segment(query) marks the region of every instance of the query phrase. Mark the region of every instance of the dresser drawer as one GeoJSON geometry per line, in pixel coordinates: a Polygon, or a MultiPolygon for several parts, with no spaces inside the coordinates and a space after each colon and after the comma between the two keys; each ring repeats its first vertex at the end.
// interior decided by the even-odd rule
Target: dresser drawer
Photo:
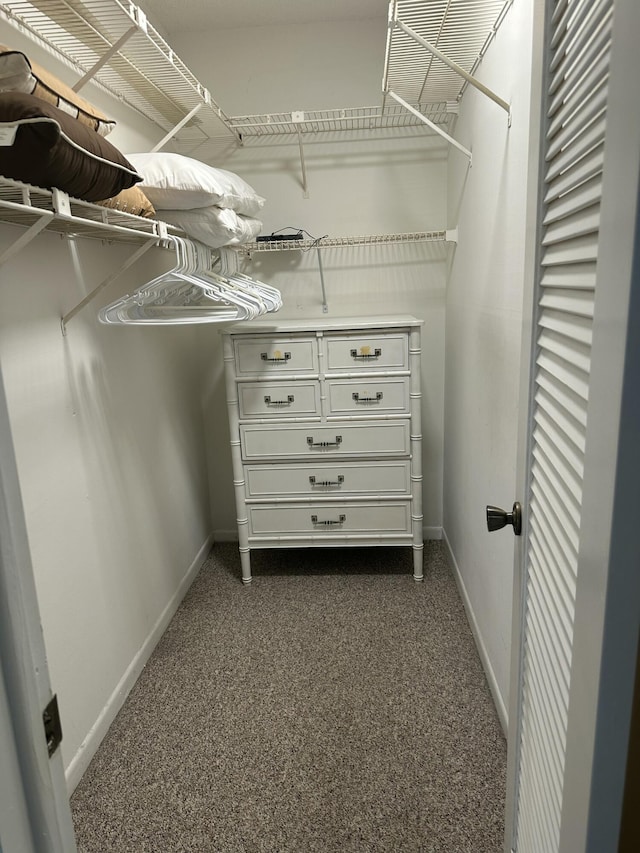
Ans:
{"type": "Polygon", "coordinates": [[[329,464],[325,463],[289,465],[266,464],[245,466],[244,471],[248,499],[263,499],[289,497],[296,498],[341,495],[381,495],[410,494],[410,461],[405,459],[396,461],[377,461],[369,463],[353,463],[329,464]]]}
{"type": "Polygon", "coordinates": [[[382,370],[408,370],[408,337],[406,333],[374,333],[344,336],[326,336],[326,372],[358,372],[382,370]]]}
{"type": "Polygon", "coordinates": [[[318,374],[317,341],[315,336],[301,337],[276,336],[272,337],[263,336],[252,338],[242,338],[234,339],[234,352],[237,377],[284,374],[318,374]]]}
{"type": "Polygon", "coordinates": [[[372,377],[367,379],[357,379],[331,380],[327,381],[329,409],[331,415],[343,415],[371,413],[401,414],[409,412],[409,377],[372,377]]]}
{"type": "Polygon", "coordinates": [[[241,418],[266,417],[308,416],[319,415],[320,411],[319,400],[319,385],[317,380],[302,381],[292,382],[272,382],[238,383],[238,390],[239,412],[241,418]]]}
{"type": "Polygon", "coordinates": [[[324,458],[406,456],[410,450],[410,436],[409,419],[392,421],[368,422],[359,423],[335,421],[328,425],[304,424],[288,425],[244,424],[240,426],[242,454],[245,461],[264,459],[290,459],[316,457],[324,458]]]}
{"type": "Polygon", "coordinates": [[[276,535],[280,537],[291,535],[311,535],[315,537],[330,537],[334,535],[378,533],[376,534],[407,534],[411,532],[411,501],[321,503],[297,505],[248,505],[248,512],[250,536],[276,535]]]}

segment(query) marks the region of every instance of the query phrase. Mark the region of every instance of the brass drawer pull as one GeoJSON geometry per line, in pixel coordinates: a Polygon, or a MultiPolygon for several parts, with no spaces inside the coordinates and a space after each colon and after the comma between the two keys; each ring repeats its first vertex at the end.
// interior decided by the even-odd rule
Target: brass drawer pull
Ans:
{"type": "Polygon", "coordinates": [[[359,392],[355,392],[351,395],[353,400],[358,403],[373,403],[378,402],[383,399],[383,392],[377,392],[375,397],[360,396],[359,392]]]}
{"type": "Polygon", "coordinates": [[[270,358],[267,353],[261,353],[261,358],[263,361],[280,363],[281,362],[285,362],[291,359],[291,352],[286,352],[282,355],[278,354],[270,358]]]}
{"type": "Polygon", "coordinates": [[[315,476],[311,475],[309,478],[309,483],[313,486],[322,487],[341,486],[344,481],[344,476],[339,474],[336,481],[327,480],[323,480],[317,481],[315,476]]]}
{"type": "Polygon", "coordinates": [[[325,441],[315,442],[312,436],[307,436],[307,443],[310,448],[319,448],[338,447],[342,442],[342,436],[338,435],[333,442],[325,441]]]}
{"type": "Polygon", "coordinates": [[[369,347],[362,347],[360,353],[355,349],[350,349],[350,354],[352,358],[360,360],[367,360],[376,359],[382,355],[382,351],[381,348],[376,348],[373,353],[369,352],[369,347]]]}
{"type": "Polygon", "coordinates": [[[317,515],[311,515],[311,520],[314,525],[321,526],[328,526],[339,525],[343,524],[346,520],[346,515],[341,514],[338,520],[334,520],[330,519],[326,520],[318,520],[317,515]]]}
{"type": "Polygon", "coordinates": [[[285,399],[277,400],[272,400],[269,395],[264,395],[264,401],[267,406],[286,406],[292,404],[294,401],[294,395],[288,395],[286,401],[285,399]]]}

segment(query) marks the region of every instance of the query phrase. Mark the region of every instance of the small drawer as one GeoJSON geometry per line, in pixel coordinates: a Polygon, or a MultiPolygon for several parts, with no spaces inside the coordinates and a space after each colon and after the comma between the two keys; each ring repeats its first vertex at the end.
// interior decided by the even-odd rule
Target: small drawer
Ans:
{"type": "Polygon", "coordinates": [[[234,338],[234,347],[236,371],[237,376],[261,376],[267,374],[318,374],[317,342],[315,337],[248,337],[234,338]]]}
{"type": "Polygon", "coordinates": [[[242,454],[245,461],[262,459],[270,460],[318,457],[326,458],[408,456],[410,451],[410,432],[408,419],[399,419],[393,421],[367,422],[354,422],[334,421],[330,425],[302,424],[291,425],[281,423],[277,425],[241,424],[240,429],[242,454]]]}
{"type": "Polygon", "coordinates": [[[262,499],[290,497],[295,499],[339,495],[351,496],[376,495],[410,495],[410,463],[407,459],[395,461],[379,461],[367,463],[355,463],[345,462],[335,465],[330,464],[280,465],[266,464],[245,466],[244,471],[248,499],[262,499]]]}
{"type": "Polygon", "coordinates": [[[319,385],[316,380],[285,383],[281,382],[238,383],[239,414],[241,418],[263,417],[311,416],[319,414],[319,385]]]}
{"type": "Polygon", "coordinates": [[[343,537],[351,535],[374,533],[379,536],[385,534],[409,534],[411,530],[411,501],[363,502],[356,502],[277,505],[248,505],[249,536],[303,536],[329,538],[333,536],[343,537]]]}
{"type": "Polygon", "coordinates": [[[370,334],[326,337],[326,372],[357,372],[383,370],[408,370],[408,335],[402,332],[390,333],[376,333],[375,331],[370,334]]]}
{"type": "Polygon", "coordinates": [[[335,415],[366,414],[384,413],[389,414],[404,414],[409,412],[409,377],[396,377],[390,378],[378,377],[361,380],[328,380],[328,396],[330,413],[335,415]]]}

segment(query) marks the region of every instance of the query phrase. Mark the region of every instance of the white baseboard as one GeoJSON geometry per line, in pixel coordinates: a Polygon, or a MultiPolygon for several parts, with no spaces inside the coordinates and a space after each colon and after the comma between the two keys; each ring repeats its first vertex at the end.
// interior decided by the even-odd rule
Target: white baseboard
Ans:
{"type": "Polygon", "coordinates": [[[69,795],[74,791],[110,727],[125,701],[153,651],[203,564],[214,541],[214,536],[210,535],[202,545],[171,599],[160,616],[140,649],[131,662],[94,724],[65,771],[66,782],[69,795]]]}
{"type": "Polygon", "coordinates": [[[508,729],[508,712],[503,698],[500,692],[496,678],[475,615],[458,566],[445,531],[443,528],[442,535],[448,558],[462,599],[479,655],[489,686],[503,731],[506,738],[508,729]]]}

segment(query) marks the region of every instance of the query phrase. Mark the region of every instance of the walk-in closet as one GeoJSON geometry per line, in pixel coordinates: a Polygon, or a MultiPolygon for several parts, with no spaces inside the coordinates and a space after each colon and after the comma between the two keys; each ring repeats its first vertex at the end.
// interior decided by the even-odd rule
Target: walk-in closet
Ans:
{"type": "Polygon", "coordinates": [[[600,853],[637,849],[637,703],[633,711],[640,619],[640,554],[635,528],[640,419],[638,215],[640,119],[635,108],[640,10],[633,0],[339,0],[1,0],[0,5],[0,729],[0,849],[5,853],[189,851],[195,853],[367,853],[600,853]]]}

